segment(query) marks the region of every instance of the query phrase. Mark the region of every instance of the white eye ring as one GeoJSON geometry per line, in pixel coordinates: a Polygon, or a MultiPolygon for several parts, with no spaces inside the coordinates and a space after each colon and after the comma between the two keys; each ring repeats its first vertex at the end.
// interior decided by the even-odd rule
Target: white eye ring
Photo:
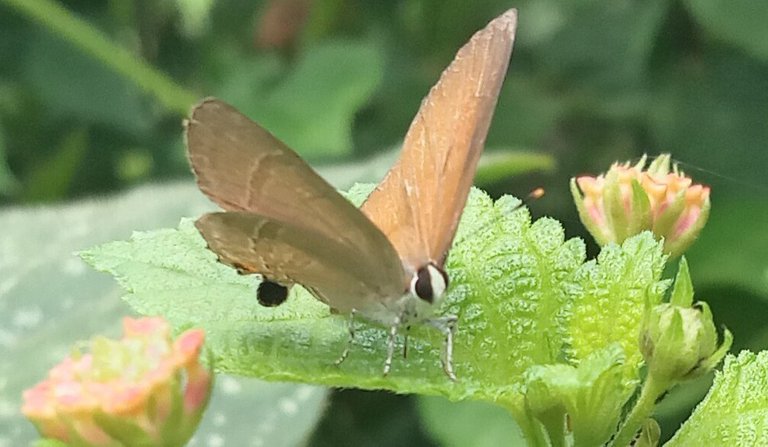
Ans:
{"type": "Polygon", "coordinates": [[[447,287],[447,275],[434,264],[430,263],[416,271],[411,279],[410,288],[411,294],[429,303],[433,303],[441,298],[447,287]]]}

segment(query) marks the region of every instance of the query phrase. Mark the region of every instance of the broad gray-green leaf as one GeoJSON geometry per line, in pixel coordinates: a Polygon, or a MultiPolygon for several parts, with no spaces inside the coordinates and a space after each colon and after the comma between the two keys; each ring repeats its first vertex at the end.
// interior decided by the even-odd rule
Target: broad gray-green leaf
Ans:
{"type": "Polygon", "coordinates": [[[662,252],[662,245],[656,241],[651,233],[646,232],[628,239],[620,246],[613,244],[606,245],[597,258],[584,264],[576,274],[577,289],[572,290],[573,300],[568,325],[570,352],[571,358],[575,363],[613,343],[619,343],[624,351],[628,377],[633,377],[643,358],[639,348],[639,339],[646,299],[652,304],[659,303],[670,281],[660,279],[666,258],[662,252]]]}
{"type": "MultiPolygon", "coordinates": [[[[50,368],[69,354],[71,345],[99,333],[117,337],[121,318],[132,312],[120,298],[121,292],[113,280],[89,269],[73,252],[95,244],[127,236],[131,231],[175,224],[181,216],[198,214],[212,207],[193,185],[171,185],[142,187],[123,195],[107,199],[90,200],[54,207],[13,207],[0,210],[0,322],[0,446],[29,445],[37,436],[33,426],[19,414],[22,392],[44,378],[50,368]]],[[[250,441],[264,440],[263,445],[299,446],[316,424],[325,406],[326,391],[320,388],[291,385],[279,385],[219,375],[211,402],[198,432],[196,445],[213,445],[223,440],[229,445],[254,445],[250,441]]]]}
{"type": "Polygon", "coordinates": [[[163,315],[178,327],[199,326],[208,330],[209,344],[218,367],[226,372],[275,380],[284,380],[443,395],[453,399],[476,398],[512,405],[518,396],[513,392],[527,366],[555,361],[562,339],[556,316],[561,312],[569,279],[584,258],[584,246],[580,240],[565,241],[561,226],[549,218],[532,223],[517,199],[506,196],[495,203],[481,191],[473,190],[446,267],[453,282],[443,310],[461,316],[454,352],[458,383],[452,383],[445,377],[439,361],[443,338],[430,328],[416,327],[410,332],[408,360],[396,358],[390,376],[381,376],[387,336],[381,328],[360,323],[350,357],[340,367],[333,364],[347,342],[346,317],[331,314],[330,309],[299,288],[294,288],[287,303],[277,308],[260,307],[254,298],[256,279],[237,275],[235,271],[218,263],[190,221],[183,221],[179,228],[134,234],[130,241],[108,243],[85,252],[82,256],[98,269],[114,274],[128,292],[126,299],[139,313],[163,315]]]}
{"type": "Polygon", "coordinates": [[[768,351],[762,351],[757,354],[743,350],[737,357],[732,355],[726,357],[722,371],[716,373],[714,383],[707,396],[697,407],[689,419],[665,446],[669,447],[698,445],[705,446],[715,445],[732,446],[753,446],[768,445],[768,421],[766,417],[768,413],[768,351]]]}

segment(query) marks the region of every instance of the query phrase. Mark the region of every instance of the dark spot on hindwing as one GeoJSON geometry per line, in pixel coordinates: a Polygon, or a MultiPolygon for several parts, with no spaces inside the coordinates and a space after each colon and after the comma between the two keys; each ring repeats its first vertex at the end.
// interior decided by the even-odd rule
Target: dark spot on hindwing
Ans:
{"type": "Polygon", "coordinates": [[[264,279],[259,285],[257,289],[257,300],[262,306],[269,307],[274,307],[279,305],[286,301],[288,292],[288,288],[277,283],[264,279]]]}
{"type": "Polygon", "coordinates": [[[430,303],[432,303],[434,299],[434,292],[432,286],[430,273],[427,267],[422,267],[417,274],[417,278],[414,289],[416,295],[421,299],[430,303]]]}

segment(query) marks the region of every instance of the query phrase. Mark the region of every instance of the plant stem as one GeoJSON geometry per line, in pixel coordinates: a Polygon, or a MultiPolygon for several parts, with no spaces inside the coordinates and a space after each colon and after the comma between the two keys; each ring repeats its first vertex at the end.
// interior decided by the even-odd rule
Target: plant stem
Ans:
{"type": "Polygon", "coordinates": [[[662,383],[654,379],[654,376],[649,374],[644,384],[639,397],[633,408],[628,415],[614,440],[613,445],[616,447],[621,447],[628,446],[644,422],[652,413],[655,406],[656,399],[668,388],[670,384],[666,382],[662,383]]]}
{"type": "Polygon", "coordinates": [[[186,115],[191,105],[197,100],[197,96],[177,84],[170,78],[146,64],[126,49],[111,42],[109,38],[84,20],[77,17],[53,0],[0,0],[53,32],[87,53],[154,96],[168,109],[174,112],[186,115]]]}
{"type": "Polygon", "coordinates": [[[536,420],[532,418],[528,412],[513,403],[497,402],[504,406],[511,414],[520,428],[527,442],[527,445],[533,447],[550,447],[547,435],[543,429],[542,425],[536,420]]]}

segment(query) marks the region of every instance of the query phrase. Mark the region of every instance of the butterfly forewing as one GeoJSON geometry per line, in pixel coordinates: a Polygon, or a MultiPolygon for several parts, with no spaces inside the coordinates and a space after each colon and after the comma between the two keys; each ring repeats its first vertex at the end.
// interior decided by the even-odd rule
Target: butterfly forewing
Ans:
{"type": "Polygon", "coordinates": [[[498,17],[477,33],[461,49],[424,100],[405,138],[401,157],[363,205],[362,210],[388,237],[407,266],[415,270],[430,262],[442,266],[451,243],[472,182],[511,54],[517,21],[516,11],[511,10],[498,17]]]}
{"type": "MultiPolygon", "coordinates": [[[[241,266],[242,271],[263,274],[271,279],[306,284],[305,276],[313,273],[303,273],[298,264],[307,261],[307,256],[295,252],[303,246],[298,242],[307,242],[315,248],[326,247],[334,256],[343,253],[344,259],[315,254],[309,258],[330,260],[328,268],[343,269],[346,264],[353,265],[356,278],[372,291],[391,286],[404,290],[407,281],[399,257],[385,235],[353,205],[317,174],[293,151],[261,127],[224,102],[214,99],[206,99],[194,108],[186,126],[186,136],[189,158],[201,190],[225,210],[237,212],[235,217],[204,217],[197,224],[212,249],[228,264],[241,266]],[[248,225],[269,222],[267,229],[290,228],[265,237],[265,230],[248,230],[248,225]],[[281,259],[280,263],[265,262],[276,258],[281,259]],[[243,217],[253,213],[251,220],[243,217]],[[289,234],[294,240],[286,240],[289,234]]],[[[329,282],[338,278],[328,277],[329,282]]],[[[337,303],[329,302],[335,308],[337,303]]]]}

